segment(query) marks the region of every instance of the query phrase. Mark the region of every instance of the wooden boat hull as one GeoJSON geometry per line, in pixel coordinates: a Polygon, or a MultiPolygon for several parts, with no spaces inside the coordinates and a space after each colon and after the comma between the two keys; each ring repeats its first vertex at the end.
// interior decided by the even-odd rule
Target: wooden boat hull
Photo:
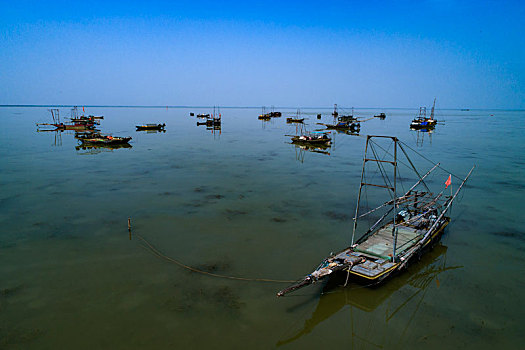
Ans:
{"type": "Polygon", "coordinates": [[[94,129],[94,125],[92,124],[55,124],[54,126],[59,130],[87,130],[94,129]]]}
{"type": "Polygon", "coordinates": [[[289,123],[302,123],[304,122],[304,118],[299,119],[293,118],[287,118],[286,122],[289,123]]]}
{"type": "Polygon", "coordinates": [[[349,269],[345,269],[344,272],[350,275],[356,281],[363,283],[378,284],[399,272],[415,261],[419,259],[424,252],[428,251],[434,244],[440,240],[445,228],[451,220],[447,217],[443,223],[438,227],[425,244],[411,254],[405,257],[403,261],[394,262],[394,263],[383,271],[377,274],[371,276],[368,274],[361,272],[359,268],[362,265],[357,265],[349,269]]]}
{"type": "Polygon", "coordinates": [[[292,143],[310,145],[330,145],[331,141],[331,139],[319,139],[305,140],[301,139],[298,137],[293,137],[292,139],[292,143]]]}
{"type": "Polygon", "coordinates": [[[129,137],[115,137],[111,139],[105,138],[84,139],[81,139],[81,140],[83,144],[98,145],[113,145],[126,144],[133,138],[129,137]]]}
{"type": "Polygon", "coordinates": [[[156,125],[137,125],[136,127],[137,131],[148,130],[162,130],[165,128],[165,124],[160,124],[156,125]]]}
{"type": "Polygon", "coordinates": [[[345,123],[341,124],[335,124],[337,125],[329,124],[323,124],[325,125],[327,129],[342,130],[356,130],[360,129],[360,124],[354,123],[350,124],[348,123],[345,123]]]}

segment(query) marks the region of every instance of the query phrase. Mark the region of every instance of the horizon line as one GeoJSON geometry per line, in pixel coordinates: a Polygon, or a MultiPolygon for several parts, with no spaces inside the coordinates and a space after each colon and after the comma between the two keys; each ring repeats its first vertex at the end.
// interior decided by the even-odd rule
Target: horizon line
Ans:
{"type": "MultiPolygon", "coordinates": [[[[293,109],[299,108],[302,109],[333,109],[333,107],[315,107],[307,106],[303,107],[291,106],[218,106],[167,105],[85,105],[63,104],[0,104],[0,107],[25,107],[30,108],[53,107],[72,108],[77,107],[100,108],[172,108],[176,109],[189,108],[213,108],[215,107],[227,109],[253,109],[270,108],[293,109]]],[[[511,108],[507,109],[503,108],[435,108],[438,110],[459,110],[463,111],[478,110],[490,110],[513,111],[525,111],[525,109],[515,108],[511,108]]],[[[397,109],[401,110],[408,109],[416,109],[420,107],[356,107],[338,106],[339,108],[344,109],[354,108],[355,109],[397,109]]]]}

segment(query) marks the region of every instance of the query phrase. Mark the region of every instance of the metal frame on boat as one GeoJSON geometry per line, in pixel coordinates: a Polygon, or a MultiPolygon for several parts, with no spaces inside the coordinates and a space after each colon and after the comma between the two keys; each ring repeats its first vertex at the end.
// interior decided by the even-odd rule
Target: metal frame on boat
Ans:
{"type": "MultiPolygon", "coordinates": [[[[406,267],[412,259],[421,255],[425,249],[439,238],[451,219],[445,215],[475,167],[473,166],[454,194],[445,195],[444,190],[437,194],[431,193],[424,180],[438,167],[439,163],[435,164],[426,174],[420,176],[401,143],[396,137],[367,135],[362,171],[350,246],[328,257],[311,273],[295,284],[278,292],[277,296],[282,296],[297,289],[316,282],[339,271],[347,272],[345,286],[350,277],[365,281],[370,284],[376,284],[406,267]],[[363,189],[369,186],[383,188],[389,191],[391,199],[377,207],[360,214],[363,189]],[[398,194],[399,187],[396,180],[399,175],[398,148],[402,151],[418,178],[416,183],[402,195],[398,194]],[[393,144],[393,154],[386,152],[394,158],[390,160],[378,156],[376,139],[390,139],[393,144]],[[358,220],[373,213],[380,217],[356,240],[358,220]],[[365,172],[367,164],[376,164],[383,179],[383,183],[368,182],[365,172]],[[386,165],[393,168],[393,181],[388,180],[386,165]],[[423,191],[417,188],[424,187],[423,191]]],[[[450,177],[445,184],[449,186],[450,177]]]]}

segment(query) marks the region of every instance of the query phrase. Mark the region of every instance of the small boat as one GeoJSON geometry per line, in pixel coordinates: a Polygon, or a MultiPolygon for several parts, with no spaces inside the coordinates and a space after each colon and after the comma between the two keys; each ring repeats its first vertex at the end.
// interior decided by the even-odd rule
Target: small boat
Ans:
{"type": "Polygon", "coordinates": [[[313,145],[330,146],[331,142],[331,139],[328,133],[324,132],[307,132],[303,124],[302,123],[297,131],[300,135],[287,135],[292,136],[291,141],[296,144],[313,145]]]}
{"type": "MultiPolygon", "coordinates": [[[[400,163],[397,158],[397,147],[407,154],[401,143],[396,137],[368,135],[365,147],[365,152],[355,215],[353,219],[353,229],[350,246],[324,259],[316,269],[298,282],[278,292],[278,297],[343,271],[346,276],[345,287],[351,277],[358,281],[362,281],[369,285],[377,284],[405,268],[409,262],[416,260],[440,238],[445,228],[450,222],[450,217],[444,216],[474,169],[473,167],[461,183],[454,195],[446,196],[443,189],[439,194],[431,193],[424,180],[432,171],[439,167],[439,163],[435,164],[423,177],[413,168],[419,179],[406,193],[399,195],[396,178],[399,174],[397,168],[400,163]],[[390,194],[387,201],[379,206],[362,214],[360,204],[364,186],[380,187],[387,189],[390,194]],[[364,175],[367,164],[376,165],[384,173],[385,164],[390,164],[394,169],[395,178],[391,181],[383,175],[384,184],[366,183],[369,177],[364,175]],[[381,215],[378,220],[365,231],[359,239],[354,240],[359,219],[372,213],[376,216],[381,215]],[[393,143],[392,161],[376,156],[379,149],[385,150],[375,142],[379,138],[393,143]],[[416,188],[420,185],[424,185],[423,191],[416,188]]],[[[451,174],[445,184],[447,188],[451,183],[451,174]]],[[[408,163],[413,167],[412,160],[408,163]]],[[[369,196],[363,194],[364,199],[369,196]]]]}
{"type": "Polygon", "coordinates": [[[214,107],[214,110],[212,115],[210,117],[210,114],[206,114],[206,121],[204,122],[197,122],[197,125],[206,125],[207,127],[211,127],[220,126],[222,117],[219,108],[214,107]]]}
{"type": "Polygon", "coordinates": [[[258,117],[258,119],[263,120],[268,120],[272,118],[277,118],[282,116],[282,113],[278,111],[275,111],[273,105],[270,112],[266,113],[266,107],[262,107],[262,112],[258,117]]]}
{"type": "Polygon", "coordinates": [[[211,117],[210,116],[210,114],[197,114],[197,116],[195,117],[199,118],[203,118],[203,119],[211,117]]]}
{"type": "Polygon", "coordinates": [[[345,130],[358,131],[360,130],[360,123],[359,121],[355,122],[350,122],[346,121],[346,122],[341,121],[336,124],[328,124],[318,123],[318,124],[326,126],[327,129],[345,130]]]}
{"type": "Polygon", "coordinates": [[[293,136],[291,140],[293,142],[291,143],[304,144],[308,144],[315,145],[319,144],[324,145],[330,145],[331,141],[331,138],[325,133],[317,135],[305,135],[293,136]]]}
{"type": "Polygon", "coordinates": [[[208,118],[206,121],[202,122],[197,122],[198,127],[199,126],[202,125],[206,125],[207,127],[211,127],[220,126],[221,124],[221,118],[208,118]]]}
{"type": "Polygon", "coordinates": [[[437,123],[435,120],[430,120],[427,118],[418,117],[414,119],[413,119],[410,125],[410,129],[414,130],[425,129],[434,129],[437,123]]]}
{"type": "Polygon", "coordinates": [[[91,116],[80,116],[78,117],[70,118],[71,121],[75,123],[91,123],[99,125],[101,123],[96,119],[103,119],[103,117],[97,118],[99,117],[91,116]]]}
{"type": "Polygon", "coordinates": [[[79,140],[83,143],[81,144],[102,145],[113,145],[126,144],[133,138],[129,137],[115,137],[110,135],[106,135],[96,134],[91,137],[79,138],[79,140]]]}
{"type": "Polygon", "coordinates": [[[162,124],[150,124],[136,125],[136,127],[137,131],[142,130],[164,130],[166,124],[164,123],[162,124]]]}
{"type": "Polygon", "coordinates": [[[414,130],[421,129],[432,129],[436,126],[437,122],[438,121],[434,118],[435,106],[436,99],[434,99],[434,102],[431,111],[430,117],[426,117],[426,107],[420,107],[419,111],[419,115],[411,121],[410,128],[414,130]]]}
{"type": "Polygon", "coordinates": [[[95,128],[95,125],[99,123],[94,121],[94,116],[93,118],[89,117],[85,117],[83,116],[79,118],[77,117],[71,117],[72,123],[64,123],[60,121],[59,109],[49,109],[53,119],[53,123],[37,123],[37,126],[41,127],[42,126],[50,126],[55,127],[55,130],[91,130],[95,128]]]}
{"type": "Polygon", "coordinates": [[[305,118],[301,118],[301,114],[300,109],[298,109],[296,115],[291,117],[288,117],[286,120],[287,123],[303,123],[305,118]]]}
{"type": "Polygon", "coordinates": [[[375,118],[378,118],[382,120],[386,119],[386,115],[385,113],[381,113],[377,115],[374,115],[375,118]]]}
{"type": "Polygon", "coordinates": [[[334,104],[334,110],[332,113],[332,115],[334,119],[334,122],[337,118],[337,121],[342,122],[352,122],[357,121],[357,118],[353,116],[353,110],[354,108],[352,106],[352,113],[349,115],[339,115],[337,104],[334,104]]]}

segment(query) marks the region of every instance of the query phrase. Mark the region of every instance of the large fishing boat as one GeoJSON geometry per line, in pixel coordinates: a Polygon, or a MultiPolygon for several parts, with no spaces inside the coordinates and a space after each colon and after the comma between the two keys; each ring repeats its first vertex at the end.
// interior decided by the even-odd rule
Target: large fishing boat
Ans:
{"type": "Polygon", "coordinates": [[[473,170],[474,166],[461,183],[454,195],[447,196],[444,192],[451,183],[451,174],[445,183],[446,187],[436,194],[431,192],[424,180],[440,165],[436,163],[425,175],[420,176],[400,141],[396,137],[367,135],[366,144],[360,184],[350,246],[324,259],[316,269],[297,283],[278,292],[277,296],[282,296],[290,292],[318,281],[338,272],[346,272],[346,285],[351,277],[371,285],[379,283],[406,267],[408,263],[418,256],[439,239],[451,219],[445,215],[473,170]],[[363,192],[368,186],[384,188],[390,193],[390,199],[377,207],[362,214],[360,204],[363,192]],[[398,165],[403,163],[397,159],[398,148],[403,152],[411,169],[416,173],[418,181],[407,191],[400,196],[398,182],[399,172],[398,165]],[[355,241],[359,219],[372,214],[380,217],[355,241]],[[376,171],[384,179],[381,184],[368,182],[370,177],[365,175],[369,164],[378,166],[376,171]],[[391,140],[393,152],[382,147],[375,140],[391,140]],[[387,165],[392,166],[394,175],[391,181],[387,176],[387,165]],[[385,150],[385,156],[379,157],[379,150],[385,150]],[[386,155],[392,156],[393,160],[386,160],[386,155]]]}
{"type": "Polygon", "coordinates": [[[426,107],[420,107],[419,111],[419,115],[411,121],[410,128],[415,130],[420,129],[432,129],[436,126],[437,122],[437,121],[434,116],[436,99],[434,99],[433,105],[431,111],[430,117],[426,117],[426,107]]]}

